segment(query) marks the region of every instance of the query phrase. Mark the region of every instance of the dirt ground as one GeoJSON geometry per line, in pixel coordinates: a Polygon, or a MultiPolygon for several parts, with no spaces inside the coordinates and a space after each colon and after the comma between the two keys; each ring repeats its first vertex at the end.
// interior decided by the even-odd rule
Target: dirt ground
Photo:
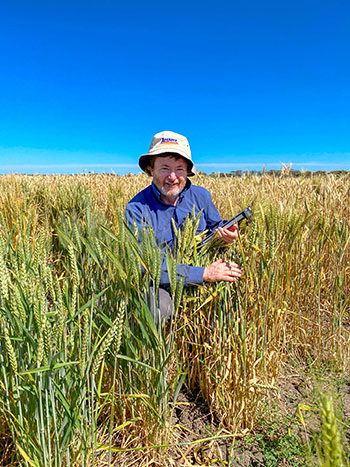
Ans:
{"type": "Polygon", "coordinates": [[[199,393],[191,394],[181,391],[171,424],[181,427],[179,441],[190,445],[168,449],[168,461],[163,465],[248,467],[261,466],[304,466],[310,463],[315,455],[313,447],[320,429],[320,413],[318,402],[320,393],[330,394],[334,399],[340,426],[343,433],[345,450],[350,443],[350,377],[339,379],[335,377],[311,375],[307,368],[296,371],[286,371],[278,380],[278,390],[268,399],[266,415],[255,432],[234,440],[229,437],[217,440],[207,440],[216,436],[225,436],[225,431],[220,426],[199,393]]]}

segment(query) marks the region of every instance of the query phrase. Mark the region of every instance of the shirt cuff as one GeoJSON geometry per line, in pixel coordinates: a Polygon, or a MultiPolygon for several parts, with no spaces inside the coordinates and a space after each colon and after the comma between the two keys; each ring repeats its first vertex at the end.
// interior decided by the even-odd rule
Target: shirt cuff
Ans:
{"type": "Polygon", "coordinates": [[[199,285],[203,284],[203,281],[204,267],[199,267],[191,266],[193,267],[189,267],[187,279],[187,284],[188,286],[193,285],[199,285]]]}

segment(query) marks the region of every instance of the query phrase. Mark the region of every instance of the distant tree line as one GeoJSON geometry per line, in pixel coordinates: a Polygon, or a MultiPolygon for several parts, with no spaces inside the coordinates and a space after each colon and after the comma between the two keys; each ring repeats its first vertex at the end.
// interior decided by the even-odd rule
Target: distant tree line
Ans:
{"type": "MultiPolygon", "coordinates": [[[[266,175],[278,177],[285,175],[296,177],[306,177],[308,178],[314,176],[323,176],[327,175],[332,174],[336,176],[340,176],[348,174],[349,172],[345,170],[325,171],[314,171],[316,172],[308,171],[301,171],[288,168],[277,169],[259,171],[255,170],[248,171],[250,170],[239,170],[227,172],[213,172],[209,174],[209,176],[216,177],[242,177],[250,175],[262,176],[266,175]]],[[[198,172],[205,175],[207,174],[203,172],[198,172]]]]}
{"type": "MultiPolygon", "coordinates": [[[[302,177],[323,176],[331,174],[338,176],[342,176],[350,173],[350,172],[345,170],[325,171],[299,171],[286,166],[286,168],[266,170],[264,169],[260,171],[254,170],[239,170],[227,172],[212,172],[209,174],[203,171],[197,170],[198,174],[206,175],[212,177],[243,177],[251,175],[262,176],[266,175],[278,177],[285,175],[296,177],[302,177]]],[[[94,171],[83,171],[85,172],[70,174],[61,174],[74,177],[83,175],[90,176],[99,175],[120,176],[132,177],[136,175],[131,172],[124,175],[117,174],[114,172],[106,172],[98,173],[94,171]]],[[[45,176],[49,177],[53,175],[60,175],[58,174],[47,174],[38,172],[33,174],[15,173],[11,171],[11,175],[45,176]]],[[[0,174],[0,177],[8,175],[6,174],[0,174]]]]}

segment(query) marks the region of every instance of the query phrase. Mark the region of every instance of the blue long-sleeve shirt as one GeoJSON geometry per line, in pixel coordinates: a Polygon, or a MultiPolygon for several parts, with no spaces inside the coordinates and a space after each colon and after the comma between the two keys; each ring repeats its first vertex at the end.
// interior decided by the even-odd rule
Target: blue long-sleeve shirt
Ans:
{"type": "MultiPolygon", "coordinates": [[[[177,230],[183,225],[188,215],[192,215],[194,205],[196,217],[202,209],[203,211],[201,215],[196,234],[207,229],[210,233],[223,223],[222,222],[220,215],[212,200],[209,192],[205,188],[193,185],[187,180],[186,186],[179,196],[176,206],[168,205],[161,200],[159,191],[153,183],[135,196],[128,204],[125,211],[126,219],[131,226],[135,223],[140,230],[144,228],[152,228],[155,234],[157,243],[163,250],[163,258],[161,272],[160,284],[164,286],[169,286],[169,280],[166,261],[165,248],[173,248],[175,237],[171,219],[174,219],[177,230]]],[[[177,265],[177,275],[184,278],[184,286],[203,284],[203,277],[204,267],[196,267],[183,264],[177,265]]]]}

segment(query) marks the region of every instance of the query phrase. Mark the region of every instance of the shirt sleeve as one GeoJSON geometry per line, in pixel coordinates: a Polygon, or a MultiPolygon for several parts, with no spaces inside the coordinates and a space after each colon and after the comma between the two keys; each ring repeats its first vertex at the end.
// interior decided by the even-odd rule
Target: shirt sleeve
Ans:
{"type": "Polygon", "coordinates": [[[125,218],[129,226],[133,231],[135,224],[138,231],[139,237],[140,241],[140,235],[143,228],[148,228],[153,226],[147,221],[147,217],[144,211],[142,211],[136,203],[130,203],[126,206],[125,213],[125,218]]]}
{"type": "MultiPolygon", "coordinates": [[[[126,220],[132,230],[134,229],[134,225],[136,225],[138,232],[138,241],[141,241],[142,230],[145,228],[154,228],[147,219],[146,213],[141,210],[137,204],[129,203],[126,208],[125,215],[126,220]]],[[[177,264],[176,269],[178,282],[182,277],[185,287],[192,285],[199,285],[203,283],[204,267],[198,267],[181,264],[177,264]]],[[[170,287],[170,282],[167,266],[166,251],[165,245],[162,249],[162,259],[160,283],[163,287],[170,287]]]]}
{"type": "MultiPolygon", "coordinates": [[[[199,267],[182,264],[177,264],[176,269],[177,277],[177,281],[183,279],[185,288],[192,285],[199,285],[203,284],[204,267],[199,267]]],[[[160,284],[164,287],[169,287],[170,283],[167,266],[166,254],[163,251],[163,255],[161,271],[160,284]]]]}

